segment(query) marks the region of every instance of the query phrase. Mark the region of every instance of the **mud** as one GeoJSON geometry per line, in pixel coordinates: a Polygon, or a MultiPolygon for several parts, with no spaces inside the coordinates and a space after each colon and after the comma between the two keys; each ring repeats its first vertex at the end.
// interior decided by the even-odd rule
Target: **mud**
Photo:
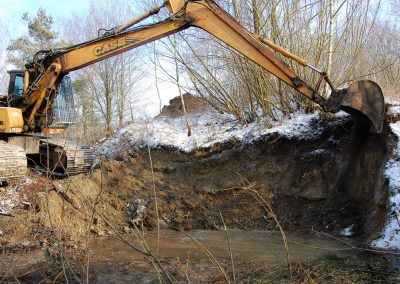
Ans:
{"type": "MultiPolygon", "coordinates": [[[[33,255],[39,251],[44,261],[57,262],[63,254],[77,261],[84,259],[91,239],[132,233],[135,227],[152,230],[158,228],[178,230],[211,229],[220,229],[226,226],[231,229],[254,230],[277,230],[279,225],[287,232],[318,231],[339,236],[343,229],[352,226],[355,235],[366,244],[380,232],[386,217],[387,193],[387,183],[383,176],[383,170],[396,141],[390,133],[386,122],[382,134],[369,134],[367,128],[356,123],[349,117],[332,120],[327,117],[314,122],[316,127],[322,130],[318,135],[290,139],[275,133],[264,136],[250,144],[237,141],[232,141],[191,153],[183,153],[171,148],[159,148],[134,152],[130,155],[122,153],[117,160],[102,160],[101,168],[90,174],[77,176],[63,180],[53,180],[33,171],[29,172],[30,183],[24,185],[12,184],[7,186],[18,188],[19,200],[9,216],[0,216],[0,242],[3,252],[7,255],[26,253],[33,255]]],[[[12,264],[15,259],[6,262],[12,264]]]]}

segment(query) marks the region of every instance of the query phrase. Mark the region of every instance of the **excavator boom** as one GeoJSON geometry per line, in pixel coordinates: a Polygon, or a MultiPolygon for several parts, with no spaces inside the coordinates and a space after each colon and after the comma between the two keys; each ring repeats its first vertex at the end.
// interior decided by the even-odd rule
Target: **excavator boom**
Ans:
{"type": "Polygon", "coordinates": [[[341,109],[351,113],[360,112],[370,120],[376,132],[381,132],[383,120],[383,95],[379,87],[374,82],[359,81],[350,86],[345,92],[336,90],[330,81],[326,74],[306,63],[306,61],[294,55],[280,47],[257,35],[253,35],[246,30],[212,0],[168,0],[161,6],[153,8],[143,15],[96,39],[70,47],[51,51],[46,54],[41,53],[41,59],[33,61],[37,69],[44,70],[34,85],[34,89],[25,86],[27,104],[23,106],[24,117],[27,130],[35,129],[34,120],[51,107],[51,100],[47,101],[48,106],[42,107],[44,99],[60,80],[58,78],[69,72],[86,66],[188,28],[195,27],[203,29],[244,55],[322,107],[325,111],[336,112],[341,109]],[[318,91],[321,82],[314,88],[310,86],[300,78],[283,62],[272,53],[264,44],[281,53],[291,59],[320,73],[321,79],[325,79],[331,87],[331,94],[328,100],[322,97],[318,91]],[[171,13],[171,17],[159,23],[135,29],[135,24],[148,17],[159,12],[162,7],[167,7],[171,13]],[[38,114],[39,109],[43,112],[38,114]]]}
{"type": "MultiPolygon", "coordinates": [[[[371,120],[376,132],[380,132],[382,128],[383,116],[382,110],[384,105],[383,94],[375,83],[368,83],[361,81],[355,83],[345,92],[336,90],[325,73],[309,65],[305,61],[257,35],[253,35],[246,30],[212,0],[169,0],[159,7],[155,7],[142,16],[123,25],[97,39],[71,47],[50,51],[39,60],[34,60],[33,64],[43,68],[39,68],[45,71],[35,85],[35,89],[27,92],[26,99],[29,103],[23,107],[27,128],[34,129],[34,120],[38,115],[38,110],[43,108],[42,104],[45,97],[60,80],[57,78],[69,72],[86,66],[188,28],[193,27],[201,28],[227,44],[271,73],[322,107],[325,111],[336,112],[341,109],[351,112],[357,111],[362,113],[371,120]],[[322,97],[318,91],[320,81],[317,88],[311,87],[298,76],[268,48],[264,45],[265,43],[273,49],[294,60],[317,71],[331,86],[331,94],[328,100],[322,97]],[[167,7],[173,13],[171,17],[159,23],[139,28],[132,28],[135,24],[148,17],[159,12],[162,7],[167,7]]],[[[43,114],[52,105],[50,100],[44,109],[43,114]]]]}

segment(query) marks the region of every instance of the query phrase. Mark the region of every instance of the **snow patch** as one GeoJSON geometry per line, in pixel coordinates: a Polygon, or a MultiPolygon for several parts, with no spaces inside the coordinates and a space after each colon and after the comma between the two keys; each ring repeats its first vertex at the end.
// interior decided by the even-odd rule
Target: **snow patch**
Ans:
{"type": "Polygon", "coordinates": [[[317,149],[310,152],[310,154],[314,156],[320,156],[326,153],[328,151],[325,149],[317,149]]]}
{"type": "MultiPolygon", "coordinates": [[[[399,106],[400,104],[400,100],[389,98],[385,98],[385,102],[390,105],[397,106],[399,106]]],[[[398,95],[394,95],[394,97],[399,97],[400,95],[400,94],[396,94],[398,95]]]]}
{"type": "Polygon", "coordinates": [[[138,224],[143,221],[144,214],[146,209],[147,209],[146,204],[148,203],[144,200],[142,199],[138,199],[136,200],[130,204],[127,204],[127,214],[130,219],[130,223],[134,226],[140,225],[138,224]]]}
{"type": "Polygon", "coordinates": [[[341,231],[341,235],[345,237],[352,237],[354,235],[354,231],[353,230],[354,224],[350,226],[346,228],[345,228],[341,231]]]}
{"type": "Polygon", "coordinates": [[[226,114],[221,114],[215,111],[211,111],[207,113],[195,114],[189,115],[189,120],[192,130],[192,136],[188,137],[186,123],[184,117],[168,118],[157,117],[147,122],[137,123],[129,125],[119,130],[110,138],[105,140],[100,143],[99,151],[102,156],[109,158],[115,158],[120,152],[128,152],[147,147],[171,147],[187,153],[204,148],[208,148],[218,143],[222,143],[233,140],[244,141],[249,144],[261,136],[270,133],[277,132],[291,139],[295,137],[301,139],[308,140],[312,139],[320,134],[322,129],[317,127],[311,126],[313,120],[317,119],[318,114],[306,114],[299,112],[293,114],[280,122],[268,122],[274,126],[271,128],[267,128],[267,122],[262,120],[243,125],[238,122],[232,115],[226,114]]]}
{"type": "Polygon", "coordinates": [[[386,165],[384,175],[389,181],[389,203],[388,218],[385,225],[384,229],[380,238],[376,240],[371,243],[372,246],[377,248],[392,249],[400,249],[400,121],[395,122],[397,123],[390,124],[391,131],[397,136],[398,140],[398,144],[392,159],[389,160],[386,165]]]}
{"type": "Polygon", "coordinates": [[[400,113],[400,106],[392,106],[388,109],[387,114],[388,115],[395,115],[400,113]]]}
{"type": "Polygon", "coordinates": [[[341,110],[342,111],[340,111],[336,113],[335,112],[335,116],[339,118],[346,117],[350,116],[351,115],[346,112],[341,110]]]}
{"type": "Polygon", "coordinates": [[[20,186],[21,185],[22,186],[26,186],[31,184],[36,183],[35,181],[27,177],[21,182],[20,186]]]}
{"type": "Polygon", "coordinates": [[[0,189],[0,215],[12,215],[14,207],[18,205],[21,202],[20,193],[23,188],[28,185],[36,183],[37,182],[27,177],[21,181],[19,185],[12,186],[8,186],[1,188],[0,189]]]}
{"type": "Polygon", "coordinates": [[[15,187],[7,187],[5,188],[1,188],[0,195],[0,215],[12,215],[13,211],[13,208],[18,204],[19,200],[19,188],[15,187]]]}

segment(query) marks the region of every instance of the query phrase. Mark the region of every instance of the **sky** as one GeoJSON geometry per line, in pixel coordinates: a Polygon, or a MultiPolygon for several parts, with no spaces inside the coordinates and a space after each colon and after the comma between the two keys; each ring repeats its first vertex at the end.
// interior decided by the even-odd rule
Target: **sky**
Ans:
{"type": "MultiPolygon", "coordinates": [[[[27,30],[26,25],[21,18],[23,13],[28,12],[30,16],[35,16],[39,8],[44,8],[49,15],[52,15],[57,24],[57,19],[72,17],[70,16],[74,14],[83,15],[89,13],[90,2],[93,0],[69,0],[65,1],[53,0],[0,0],[0,28],[5,28],[7,37],[6,42],[11,38],[15,38],[24,34],[27,30]]],[[[141,112],[139,115],[152,116],[156,115],[159,110],[159,101],[154,83],[149,79],[144,83],[145,87],[138,106],[141,112]]],[[[162,105],[168,104],[169,100],[180,94],[175,84],[165,82],[165,78],[160,78],[160,87],[163,92],[161,95],[162,99],[162,105]]],[[[0,60],[5,60],[5,54],[0,54],[0,60]]],[[[12,67],[8,65],[8,69],[12,69],[12,67]]],[[[133,4],[135,0],[132,1],[133,4]]]]}
{"type": "Polygon", "coordinates": [[[81,14],[88,13],[90,0],[70,0],[66,1],[46,0],[0,0],[0,19],[3,26],[9,35],[16,37],[21,35],[27,30],[22,20],[22,13],[28,12],[30,16],[35,16],[39,8],[44,8],[48,14],[52,15],[54,19],[59,18],[68,17],[72,15],[72,13],[81,14]]]}
{"type": "Polygon", "coordinates": [[[12,19],[16,17],[21,17],[22,13],[27,12],[34,13],[41,7],[43,8],[55,17],[65,16],[73,11],[77,13],[83,13],[88,11],[90,0],[70,0],[66,1],[48,0],[0,0],[0,18],[3,19],[7,18],[12,19]]]}

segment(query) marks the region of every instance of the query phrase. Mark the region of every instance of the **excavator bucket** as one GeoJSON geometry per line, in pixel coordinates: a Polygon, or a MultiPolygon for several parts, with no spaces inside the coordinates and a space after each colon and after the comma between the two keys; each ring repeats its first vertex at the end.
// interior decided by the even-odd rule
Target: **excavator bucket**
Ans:
{"type": "Polygon", "coordinates": [[[367,117],[371,123],[373,127],[373,132],[378,133],[382,131],[383,122],[384,118],[384,100],[383,93],[379,85],[372,81],[366,80],[362,80],[360,81],[354,81],[349,87],[346,94],[342,100],[340,108],[349,113],[358,116],[356,115],[360,113],[367,117]]]}

